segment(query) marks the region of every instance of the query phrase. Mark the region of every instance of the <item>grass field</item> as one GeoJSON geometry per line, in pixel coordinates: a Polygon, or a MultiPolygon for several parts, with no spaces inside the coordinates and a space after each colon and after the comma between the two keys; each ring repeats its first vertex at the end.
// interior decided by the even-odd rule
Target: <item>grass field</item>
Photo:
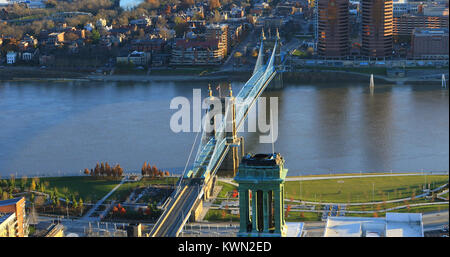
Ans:
{"type": "Polygon", "coordinates": [[[71,177],[59,177],[39,178],[40,182],[47,184],[45,191],[47,193],[52,193],[56,187],[57,191],[57,195],[64,198],[64,197],[72,194],[83,199],[84,202],[95,201],[99,200],[103,197],[117,185],[121,181],[119,179],[96,178],[88,176],[75,176],[71,177]]]}
{"type": "MultiPolygon", "coordinates": [[[[418,195],[422,193],[422,188],[426,180],[426,184],[430,184],[433,189],[448,182],[448,175],[431,175],[423,176],[419,175],[417,176],[397,176],[375,177],[353,178],[343,178],[320,180],[294,181],[286,181],[285,194],[285,200],[299,200],[301,195],[301,200],[316,202],[347,203],[371,202],[374,201],[379,202],[409,197],[413,194],[418,195]]],[[[353,206],[348,206],[346,210],[359,211],[379,210],[409,204],[430,202],[430,200],[420,198],[413,201],[401,201],[397,203],[384,203],[375,205],[353,206]]],[[[285,221],[313,221],[320,220],[322,213],[300,212],[290,211],[285,221]]],[[[230,219],[237,219],[238,215],[231,215],[228,211],[216,210],[210,210],[204,218],[213,221],[226,221],[230,219]]],[[[423,206],[406,208],[397,210],[394,212],[427,212],[448,209],[448,203],[443,205],[423,206]]],[[[227,198],[237,187],[231,184],[219,181],[219,185],[223,187],[217,198],[227,198]]],[[[373,217],[373,213],[363,214],[353,214],[347,213],[346,216],[360,216],[373,217]]],[[[216,199],[215,204],[219,204],[223,199],[216,199]]],[[[378,216],[384,216],[385,212],[378,212],[378,216]]],[[[446,193],[444,197],[449,196],[446,193]]],[[[316,209],[320,209],[318,205],[316,209]]]]}
{"type": "Polygon", "coordinates": [[[212,209],[208,211],[204,218],[205,220],[212,221],[239,221],[239,215],[231,214],[230,211],[226,210],[218,210],[212,209]]]}
{"type": "Polygon", "coordinates": [[[285,219],[287,222],[310,221],[320,221],[321,219],[322,213],[312,212],[295,212],[291,211],[285,219]]]}
{"type": "MultiPolygon", "coordinates": [[[[424,213],[426,212],[441,211],[450,209],[448,204],[441,204],[443,205],[438,205],[420,206],[416,206],[408,208],[398,209],[394,211],[390,211],[392,212],[401,213],[424,213]]],[[[346,216],[365,217],[374,217],[374,213],[346,213],[345,217],[346,216]]],[[[384,217],[386,214],[386,212],[377,212],[376,216],[379,217],[384,217]]]]}
{"type": "MultiPolygon", "coordinates": [[[[102,198],[116,186],[116,185],[120,183],[120,178],[111,179],[113,178],[98,178],[87,176],[73,176],[69,177],[58,177],[40,178],[38,182],[47,184],[46,185],[45,193],[52,193],[56,187],[58,196],[64,198],[67,196],[74,195],[82,198],[84,202],[96,202],[102,198]]],[[[124,198],[131,190],[139,186],[146,186],[154,184],[173,184],[179,179],[176,177],[169,177],[165,178],[159,178],[155,179],[145,178],[140,181],[134,182],[126,182],[120,187],[110,196],[109,200],[124,198]]],[[[28,187],[32,180],[28,179],[28,187]]]]}
{"type": "MultiPolygon", "coordinates": [[[[381,201],[405,198],[410,197],[414,190],[416,195],[420,194],[422,188],[425,183],[425,176],[397,176],[389,177],[350,178],[323,180],[299,181],[286,181],[286,199],[291,199],[320,202],[332,202],[336,203],[361,202],[381,201]]],[[[431,185],[432,189],[448,182],[448,176],[444,175],[430,175],[426,177],[426,183],[431,185]]]]}
{"type": "MultiPolygon", "coordinates": [[[[301,200],[307,201],[320,202],[346,203],[381,201],[399,199],[411,196],[414,191],[417,196],[421,193],[422,188],[425,183],[425,176],[405,176],[354,178],[350,178],[319,180],[297,181],[287,181],[285,189],[285,199],[301,200]]],[[[431,184],[432,189],[448,182],[448,176],[444,175],[427,175],[426,180],[427,184],[431,184]]],[[[236,187],[227,183],[219,182],[223,187],[218,196],[220,198],[226,198],[227,193],[232,192],[236,187]]]]}

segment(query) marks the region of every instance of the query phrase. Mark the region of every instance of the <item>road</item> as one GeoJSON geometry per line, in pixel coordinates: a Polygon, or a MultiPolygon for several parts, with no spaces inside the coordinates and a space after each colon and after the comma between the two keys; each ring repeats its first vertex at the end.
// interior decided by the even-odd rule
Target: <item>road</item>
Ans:
{"type": "Polygon", "coordinates": [[[195,201],[199,194],[200,190],[200,186],[196,183],[191,181],[187,186],[186,190],[178,197],[178,201],[176,201],[174,206],[170,206],[167,213],[164,213],[161,221],[162,223],[160,229],[153,235],[156,237],[176,237],[176,234],[183,224],[187,216],[191,210],[195,201]]]}
{"type": "Polygon", "coordinates": [[[222,65],[220,70],[223,71],[231,71],[233,70],[234,58],[234,54],[238,51],[242,53],[244,52],[244,48],[247,47],[248,49],[249,45],[255,44],[257,38],[258,40],[259,38],[260,37],[255,37],[255,30],[251,30],[245,39],[236,46],[234,48],[230,54],[229,52],[229,55],[226,61],[222,65]]]}
{"type": "Polygon", "coordinates": [[[424,231],[427,231],[440,230],[442,226],[446,224],[448,225],[449,223],[449,212],[447,209],[446,211],[431,213],[427,213],[423,214],[423,221],[424,231]]]}

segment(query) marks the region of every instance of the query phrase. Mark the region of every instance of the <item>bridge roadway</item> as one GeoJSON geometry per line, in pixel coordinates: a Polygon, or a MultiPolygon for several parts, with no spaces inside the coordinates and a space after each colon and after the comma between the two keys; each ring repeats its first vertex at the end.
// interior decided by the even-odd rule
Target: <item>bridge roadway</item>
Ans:
{"type": "Polygon", "coordinates": [[[195,203],[201,189],[201,183],[200,183],[194,179],[190,179],[183,188],[175,199],[176,199],[174,203],[170,206],[171,210],[171,215],[165,215],[164,220],[162,220],[161,224],[155,224],[155,226],[159,225],[160,226],[158,230],[154,232],[152,236],[159,237],[176,237],[180,231],[184,222],[189,218],[190,214],[192,208],[195,203]]]}

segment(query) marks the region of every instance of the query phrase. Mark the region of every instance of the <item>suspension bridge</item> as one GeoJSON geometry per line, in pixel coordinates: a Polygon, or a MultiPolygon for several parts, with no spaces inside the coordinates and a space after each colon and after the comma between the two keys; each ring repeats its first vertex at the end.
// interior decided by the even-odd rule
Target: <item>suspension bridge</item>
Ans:
{"type": "MultiPolygon", "coordinates": [[[[222,121],[215,128],[212,134],[203,130],[197,153],[193,163],[193,168],[186,171],[178,182],[177,187],[165,206],[164,211],[150,232],[149,236],[156,237],[176,237],[180,232],[194,210],[201,204],[203,199],[207,197],[210,186],[214,181],[216,173],[224,160],[230,149],[236,146],[236,133],[244,123],[250,110],[254,105],[259,97],[275,76],[277,74],[275,62],[278,44],[277,40],[266,63],[264,65],[264,45],[262,40],[261,42],[257,60],[251,77],[245,84],[236,96],[232,97],[233,100],[230,108],[225,109],[222,121]],[[228,131],[230,125],[228,121],[232,121],[232,133],[228,131]]],[[[234,158],[238,158],[233,149],[234,158]]],[[[205,119],[205,122],[210,122],[210,120],[205,119]]]]}

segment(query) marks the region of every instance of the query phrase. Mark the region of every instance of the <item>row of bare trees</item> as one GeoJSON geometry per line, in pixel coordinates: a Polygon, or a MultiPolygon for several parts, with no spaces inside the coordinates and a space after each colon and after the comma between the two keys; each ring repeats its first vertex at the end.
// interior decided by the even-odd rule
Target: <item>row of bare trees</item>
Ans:
{"type": "Polygon", "coordinates": [[[98,162],[95,167],[95,168],[90,170],[86,168],[84,171],[84,174],[94,176],[98,176],[117,177],[121,177],[123,173],[123,168],[118,164],[112,167],[106,161],[105,163],[101,162],[100,165],[98,162]]]}

